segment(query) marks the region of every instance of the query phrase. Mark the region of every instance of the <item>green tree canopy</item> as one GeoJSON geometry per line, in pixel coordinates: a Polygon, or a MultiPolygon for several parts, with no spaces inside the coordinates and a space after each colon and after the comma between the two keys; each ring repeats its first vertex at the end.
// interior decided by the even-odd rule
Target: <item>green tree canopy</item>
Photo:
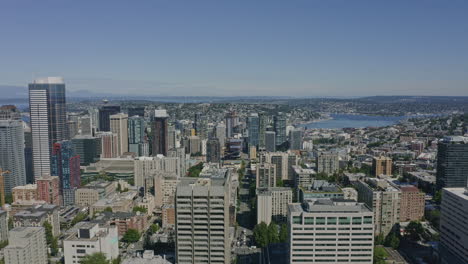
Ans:
{"type": "Polygon", "coordinates": [[[288,232],[287,225],[284,223],[280,225],[279,237],[279,241],[282,243],[287,243],[288,241],[288,232]]]}
{"type": "Polygon", "coordinates": [[[405,234],[407,238],[411,240],[416,241],[420,240],[421,237],[424,231],[424,228],[420,222],[416,221],[411,221],[408,225],[405,230],[405,234]]]}
{"type": "Polygon", "coordinates": [[[386,238],[384,244],[387,247],[392,247],[394,249],[398,249],[400,242],[400,240],[397,235],[393,232],[391,232],[386,238]]]}
{"type": "Polygon", "coordinates": [[[151,233],[155,233],[160,229],[159,225],[155,224],[152,224],[150,227],[150,229],[151,233]]]}
{"type": "Polygon", "coordinates": [[[134,243],[138,241],[139,241],[140,237],[140,233],[135,229],[128,229],[127,231],[122,238],[122,241],[129,243],[134,243]]]}
{"type": "Polygon", "coordinates": [[[258,224],[254,227],[253,234],[255,242],[256,243],[258,247],[262,248],[268,245],[268,227],[264,222],[260,222],[262,223],[258,224]]]}
{"type": "Polygon", "coordinates": [[[139,206],[135,206],[133,209],[133,212],[136,212],[147,213],[147,209],[143,207],[139,206]]]}
{"type": "Polygon", "coordinates": [[[103,253],[99,252],[96,253],[93,253],[89,255],[86,255],[83,259],[82,258],[80,263],[83,264],[110,264],[110,263],[106,258],[106,257],[103,253]]]}
{"type": "Polygon", "coordinates": [[[386,263],[385,259],[389,256],[383,247],[375,247],[374,250],[374,264],[386,264],[386,263]]]}
{"type": "Polygon", "coordinates": [[[273,222],[272,221],[268,227],[268,242],[269,244],[274,243],[278,243],[279,241],[279,236],[278,227],[276,223],[273,222]]]}

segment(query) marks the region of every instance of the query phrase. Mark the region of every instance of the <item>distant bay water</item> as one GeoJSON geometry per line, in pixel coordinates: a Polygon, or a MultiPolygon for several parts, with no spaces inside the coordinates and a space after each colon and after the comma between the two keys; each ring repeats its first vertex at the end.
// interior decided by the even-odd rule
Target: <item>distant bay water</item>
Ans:
{"type": "Polygon", "coordinates": [[[308,129],[331,129],[354,128],[377,127],[381,127],[393,125],[400,121],[412,117],[410,116],[373,116],[367,115],[345,114],[331,114],[330,116],[331,118],[327,120],[319,121],[300,125],[308,129]]]}

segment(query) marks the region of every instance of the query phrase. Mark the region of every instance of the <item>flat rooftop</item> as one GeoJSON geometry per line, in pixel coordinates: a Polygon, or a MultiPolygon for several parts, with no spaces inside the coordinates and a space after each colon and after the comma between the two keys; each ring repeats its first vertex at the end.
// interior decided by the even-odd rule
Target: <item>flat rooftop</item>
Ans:
{"type": "Polygon", "coordinates": [[[301,204],[297,203],[290,204],[288,205],[290,212],[294,212],[301,213],[305,212],[308,213],[361,213],[372,212],[365,204],[357,202],[353,200],[337,199],[319,199],[314,201],[307,201],[301,204]]]}

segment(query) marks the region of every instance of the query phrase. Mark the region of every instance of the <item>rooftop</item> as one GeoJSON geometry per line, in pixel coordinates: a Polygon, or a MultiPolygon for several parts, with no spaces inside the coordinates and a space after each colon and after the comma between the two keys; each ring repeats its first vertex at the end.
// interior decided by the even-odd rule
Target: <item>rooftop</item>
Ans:
{"type": "Polygon", "coordinates": [[[359,213],[372,212],[365,204],[357,202],[353,200],[337,199],[318,199],[313,201],[307,201],[302,204],[298,203],[289,204],[288,206],[290,211],[300,213],[304,212],[315,213],[359,213]]]}

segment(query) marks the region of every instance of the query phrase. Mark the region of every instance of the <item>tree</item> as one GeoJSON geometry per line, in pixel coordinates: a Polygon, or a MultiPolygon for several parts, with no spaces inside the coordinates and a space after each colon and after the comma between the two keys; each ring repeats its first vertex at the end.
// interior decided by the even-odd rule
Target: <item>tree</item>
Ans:
{"type": "Polygon", "coordinates": [[[287,226],[284,222],[283,225],[282,223],[280,227],[279,238],[279,242],[283,243],[287,243],[288,241],[288,233],[287,226]]]}
{"type": "Polygon", "coordinates": [[[263,222],[259,223],[261,224],[257,224],[254,228],[253,233],[254,239],[256,243],[259,248],[262,248],[268,245],[268,226],[263,222]]]}
{"type": "Polygon", "coordinates": [[[276,187],[284,187],[284,183],[282,179],[278,179],[276,183],[276,187]]]}
{"type": "Polygon", "coordinates": [[[437,204],[440,204],[442,199],[442,194],[441,190],[439,190],[434,194],[433,199],[437,204]]]}
{"type": "Polygon", "coordinates": [[[413,241],[417,241],[420,240],[421,236],[424,231],[424,228],[420,222],[415,221],[411,221],[408,225],[405,230],[406,237],[411,240],[413,241]]]}
{"type": "Polygon", "coordinates": [[[133,212],[136,212],[147,213],[147,209],[143,207],[139,206],[135,206],[133,209],[133,212]]]}
{"type": "Polygon", "coordinates": [[[384,264],[386,263],[385,259],[389,256],[383,247],[374,247],[374,259],[373,263],[376,264],[384,264]]]}
{"type": "Polygon", "coordinates": [[[150,226],[150,230],[152,234],[156,233],[160,228],[159,225],[155,224],[153,224],[150,226]]]}
{"type": "Polygon", "coordinates": [[[380,233],[375,239],[375,244],[378,245],[383,245],[385,240],[384,234],[382,233],[380,233]]]}
{"type": "Polygon", "coordinates": [[[110,207],[106,207],[104,210],[104,212],[113,212],[112,208],[110,207]]]}
{"type": "Polygon", "coordinates": [[[128,229],[127,231],[122,238],[122,241],[129,243],[134,243],[138,241],[139,241],[140,237],[140,233],[135,229],[128,229]]]}
{"type": "Polygon", "coordinates": [[[77,223],[83,221],[85,218],[86,220],[87,215],[85,213],[79,212],[73,219],[71,222],[71,226],[73,226],[77,223]]]}
{"type": "Polygon", "coordinates": [[[384,244],[387,247],[392,247],[394,249],[398,249],[400,242],[400,240],[397,235],[393,232],[391,232],[386,238],[384,244]]]}
{"type": "Polygon", "coordinates": [[[270,244],[274,243],[278,243],[279,241],[279,236],[278,229],[277,225],[273,222],[272,221],[268,227],[267,233],[268,239],[268,243],[270,244]]]}
{"type": "Polygon", "coordinates": [[[80,263],[83,264],[110,264],[110,263],[106,258],[106,257],[103,253],[99,252],[97,252],[89,255],[86,255],[83,259],[82,258],[80,263]]]}

